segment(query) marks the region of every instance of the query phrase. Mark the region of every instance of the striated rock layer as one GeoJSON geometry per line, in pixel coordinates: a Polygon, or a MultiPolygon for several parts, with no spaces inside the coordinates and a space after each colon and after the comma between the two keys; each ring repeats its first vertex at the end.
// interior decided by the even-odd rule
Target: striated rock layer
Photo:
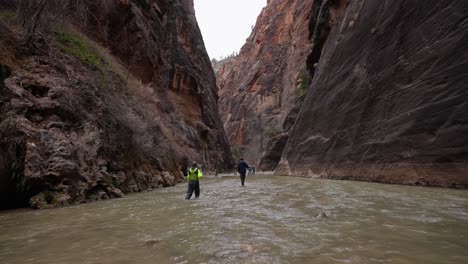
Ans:
{"type": "Polygon", "coordinates": [[[366,0],[344,1],[324,1],[314,2],[313,17],[310,27],[314,47],[308,61],[310,71],[313,79],[283,154],[277,173],[333,178],[435,186],[468,187],[468,70],[468,52],[466,48],[468,41],[468,4],[465,0],[446,1],[435,0],[413,1],[396,0],[383,2],[366,0]]]}
{"type": "Polygon", "coordinates": [[[172,185],[181,180],[178,166],[181,161],[198,160],[205,170],[219,170],[232,166],[231,154],[218,112],[215,77],[195,19],[192,0],[67,1],[52,0],[38,1],[8,1],[11,5],[1,14],[13,14],[0,17],[0,208],[28,206],[43,208],[123,196],[125,193],[172,185]]]}
{"type": "Polygon", "coordinates": [[[257,164],[261,163],[263,169],[268,170],[274,169],[279,160],[283,149],[285,141],[283,136],[289,130],[293,123],[309,81],[306,65],[307,56],[310,52],[311,44],[309,40],[309,21],[313,0],[299,1],[293,1],[271,0],[258,17],[257,22],[250,36],[241,50],[238,56],[219,62],[215,65],[219,90],[219,107],[226,134],[233,150],[234,155],[238,158],[242,156],[250,163],[257,164]],[[269,153],[262,162],[261,158],[265,153],[269,153]]]}

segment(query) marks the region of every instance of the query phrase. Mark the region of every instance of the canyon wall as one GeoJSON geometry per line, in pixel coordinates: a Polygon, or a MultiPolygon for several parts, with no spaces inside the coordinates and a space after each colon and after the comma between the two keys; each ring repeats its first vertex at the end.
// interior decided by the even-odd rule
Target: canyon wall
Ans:
{"type": "Polygon", "coordinates": [[[468,5],[466,1],[383,1],[351,0],[280,1],[271,0],[260,15],[251,35],[238,56],[216,63],[222,119],[235,156],[243,156],[264,170],[276,169],[275,174],[342,179],[360,180],[428,186],[468,187],[468,116],[468,73],[466,69],[468,58],[466,46],[468,38],[468,5]]]}
{"type": "Polygon", "coordinates": [[[313,48],[308,60],[309,71],[313,79],[283,153],[282,159],[276,173],[340,179],[360,180],[432,186],[468,187],[468,70],[468,51],[465,46],[468,41],[468,4],[465,0],[447,1],[432,0],[408,1],[401,0],[383,1],[354,0],[350,1],[314,1],[313,18],[310,26],[313,48]]]}
{"type": "Polygon", "coordinates": [[[296,1],[271,0],[258,17],[257,22],[245,44],[242,48],[238,56],[215,63],[219,92],[219,107],[226,134],[232,147],[234,156],[238,158],[242,156],[248,163],[261,165],[262,169],[273,170],[281,157],[281,151],[274,151],[284,146],[286,135],[293,123],[309,81],[306,65],[306,59],[311,47],[309,39],[309,22],[312,0],[296,1]],[[265,154],[266,158],[262,159],[265,154]]]}
{"type": "Polygon", "coordinates": [[[159,0],[79,1],[38,0],[34,1],[1,1],[0,24],[0,204],[2,208],[26,206],[42,208],[120,197],[126,193],[173,185],[182,180],[178,165],[194,160],[198,161],[205,170],[222,170],[233,166],[228,144],[218,112],[216,82],[195,17],[192,0],[176,1],[159,0]]]}

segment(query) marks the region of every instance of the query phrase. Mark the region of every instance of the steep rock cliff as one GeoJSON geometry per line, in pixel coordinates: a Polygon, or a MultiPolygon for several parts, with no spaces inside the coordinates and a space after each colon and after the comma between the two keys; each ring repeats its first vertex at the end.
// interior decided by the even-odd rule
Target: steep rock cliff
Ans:
{"type": "Polygon", "coordinates": [[[38,0],[34,1],[6,1],[12,5],[2,5],[2,14],[13,14],[0,19],[0,136],[0,207],[12,207],[29,205],[38,208],[63,205],[122,196],[126,193],[172,185],[181,179],[178,166],[182,160],[197,160],[208,170],[232,167],[231,155],[218,113],[215,78],[195,19],[192,0],[174,1],[161,0],[79,1],[38,0]]]}
{"type": "Polygon", "coordinates": [[[309,80],[306,68],[306,57],[310,53],[309,28],[308,29],[312,0],[300,1],[293,1],[271,0],[262,11],[250,36],[241,50],[239,55],[217,63],[217,78],[219,90],[219,107],[224,127],[235,156],[242,156],[250,163],[259,164],[263,155],[267,157],[261,162],[263,169],[274,169],[281,156],[282,150],[285,142],[284,136],[292,125],[302,100],[303,93],[308,85],[309,80]]]}
{"type": "Polygon", "coordinates": [[[277,173],[334,178],[435,186],[468,187],[468,88],[467,53],[468,33],[468,4],[465,0],[446,1],[432,0],[406,1],[402,0],[382,1],[355,0],[351,1],[324,1],[315,1],[310,28],[314,47],[308,61],[312,81],[285,149],[277,173]]]}

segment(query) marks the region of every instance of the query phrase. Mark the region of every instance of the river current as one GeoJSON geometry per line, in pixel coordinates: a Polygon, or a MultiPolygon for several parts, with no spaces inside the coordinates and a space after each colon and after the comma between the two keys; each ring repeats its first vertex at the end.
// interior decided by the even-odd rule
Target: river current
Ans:
{"type": "Polygon", "coordinates": [[[240,180],[236,177],[206,178],[201,184],[201,199],[185,201],[186,184],[164,189],[131,195],[121,199],[104,201],[70,207],[37,211],[27,210],[0,212],[0,263],[61,263],[110,263],[114,264],[137,263],[300,263],[468,263],[468,191],[438,188],[428,188],[358,182],[321,180],[289,177],[247,176],[246,187],[240,187],[240,180]]]}

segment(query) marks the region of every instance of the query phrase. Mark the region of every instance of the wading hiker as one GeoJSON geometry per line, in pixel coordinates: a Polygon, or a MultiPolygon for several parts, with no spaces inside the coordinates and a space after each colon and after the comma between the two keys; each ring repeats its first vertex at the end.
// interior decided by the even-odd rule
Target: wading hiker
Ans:
{"type": "Polygon", "coordinates": [[[195,192],[195,198],[199,198],[200,192],[199,180],[203,177],[201,170],[197,167],[197,163],[194,161],[191,168],[189,169],[187,178],[188,182],[188,188],[187,195],[185,199],[189,200],[194,192],[195,192]]]}
{"type": "Polygon", "coordinates": [[[244,186],[244,183],[247,170],[249,167],[247,163],[241,158],[239,163],[237,167],[238,171],[240,175],[241,181],[242,186],[244,186]]]}

